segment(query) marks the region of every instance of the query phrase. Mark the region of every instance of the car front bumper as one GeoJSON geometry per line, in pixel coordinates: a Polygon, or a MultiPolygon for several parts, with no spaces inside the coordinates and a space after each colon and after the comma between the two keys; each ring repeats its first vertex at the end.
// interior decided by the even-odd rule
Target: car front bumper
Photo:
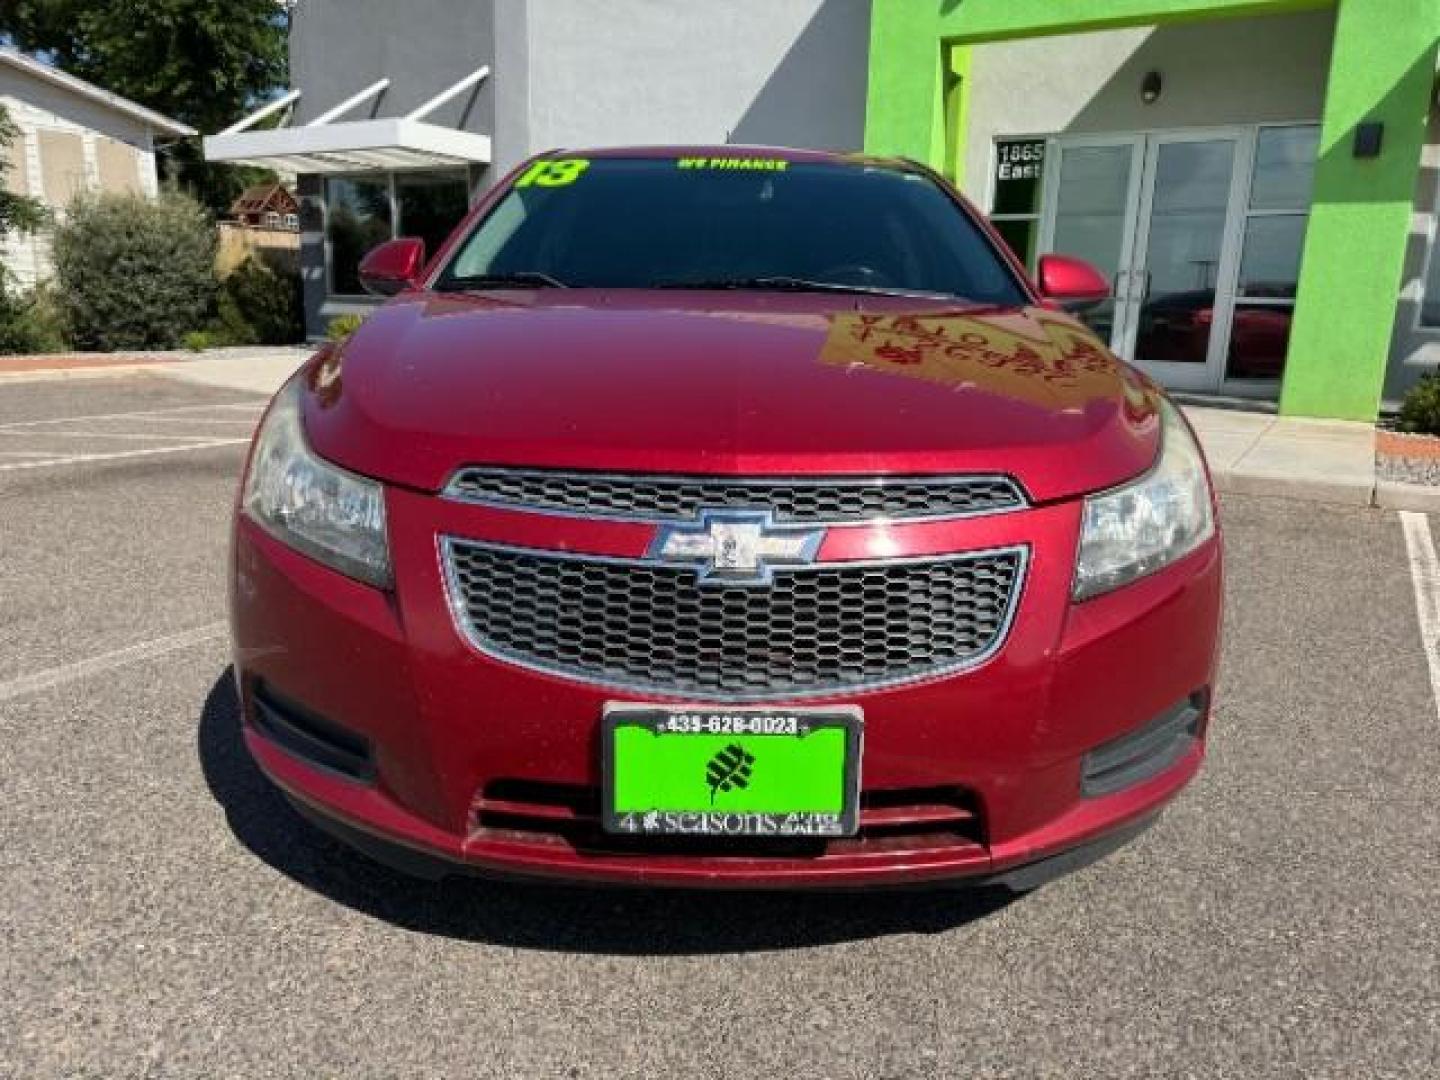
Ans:
{"type": "Polygon", "coordinates": [[[599,829],[600,720],[605,703],[629,696],[514,666],[476,653],[459,631],[447,603],[435,538],[469,531],[524,544],[524,525],[508,516],[393,489],[387,496],[397,588],[389,594],[352,581],[283,546],[241,515],[235,530],[232,620],[246,744],[262,769],[300,808],[361,847],[431,877],[443,869],[603,883],[732,888],[879,887],[959,880],[1024,888],[1104,853],[1151,821],[1195,774],[1201,765],[1217,654],[1222,572],[1219,537],[1160,573],[1077,606],[1069,598],[1079,511],[1076,502],[911,535],[938,550],[980,549],[1018,541],[1032,546],[1031,569],[1009,637],[1000,653],[974,671],[806,704],[858,704],[866,724],[861,836],[810,847],[722,848],[606,837],[599,829]],[[1187,704],[1191,714],[1154,769],[1121,770],[1122,786],[1087,783],[1087,771],[1111,749],[1187,704]]]}

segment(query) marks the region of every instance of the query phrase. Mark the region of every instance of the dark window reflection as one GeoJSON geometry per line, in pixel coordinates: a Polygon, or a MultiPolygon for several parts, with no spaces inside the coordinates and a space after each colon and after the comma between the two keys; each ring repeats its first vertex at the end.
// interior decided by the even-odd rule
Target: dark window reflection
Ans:
{"type": "Polygon", "coordinates": [[[1018,258],[1033,271],[1038,241],[1040,223],[1038,219],[1011,219],[994,221],[994,226],[1018,258]]]}
{"type": "Polygon", "coordinates": [[[1277,379],[1281,376],[1289,343],[1293,309],[1286,305],[1249,305],[1241,303],[1235,308],[1227,362],[1227,377],[1277,379]]]}
{"type": "Polygon", "coordinates": [[[1211,288],[1183,291],[1173,291],[1154,297],[1144,305],[1140,318],[1137,354],[1147,362],[1160,363],[1206,363],[1214,315],[1215,292],[1211,288]]]}
{"type": "Polygon", "coordinates": [[[368,251],[392,237],[389,177],[381,176],[375,179],[365,178],[329,179],[326,184],[327,218],[327,235],[331,250],[331,292],[341,295],[360,295],[363,291],[358,274],[359,263],[368,251]]]}
{"type": "Polygon", "coordinates": [[[396,179],[396,189],[400,220],[398,230],[401,235],[424,239],[428,253],[433,254],[465,216],[469,206],[469,193],[467,177],[464,173],[440,173],[399,174],[396,179]]]}

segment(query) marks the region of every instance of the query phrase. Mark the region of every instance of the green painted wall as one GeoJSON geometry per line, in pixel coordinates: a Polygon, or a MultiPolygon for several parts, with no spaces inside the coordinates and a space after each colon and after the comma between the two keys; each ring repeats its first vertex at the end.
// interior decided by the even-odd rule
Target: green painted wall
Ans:
{"type": "MultiPolygon", "coordinates": [[[[1328,0],[873,0],[870,76],[865,147],[870,153],[911,157],[942,168],[945,148],[943,67],[946,61],[945,42],[962,43],[1208,18],[1274,14],[1329,6],[1328,0]]],[[[1359,0],[1384,7],[1392,0],[1359,0]]]]}
{"type": "Polygon", "coordinates": [[[1370,420],[1377,414],[1387,364],[1427,118],[1436,74],[1436,39],[1440,32],[1440,0],[1341,0],[1337,25],[1314,193],[1281,403],[1282,413],[1370,420]],[[1367,119],[1385,123],[1383,150],[1377,159],[1356,159],[1352,152],[1354,127],[1367,119]]]}
{"type": "MultiPolygon", "coordinates": [[[[1281,406],[1289,414],[1373,419],[1377,412],[1393,325],[1427,114],[1435,80],[1436,44],[1440,34],[1440,0],[1340,0],[1323,124],[1322,145],[1281,406]],[[1356,160],[1351,154],[1354,126],[1363,119],[1386,124],[1384,150],[1377,160],[1356,160]]],[[[946,169],[947,147],[965,139],[964,110],[951,107],[947,141],[945,68],[953,46],[985,41],[1200,19],[1268,15],[1335,5],[1319,0],[873,0],[871,65],[866,136],[868,152],[912,157],[946,169]]]]}

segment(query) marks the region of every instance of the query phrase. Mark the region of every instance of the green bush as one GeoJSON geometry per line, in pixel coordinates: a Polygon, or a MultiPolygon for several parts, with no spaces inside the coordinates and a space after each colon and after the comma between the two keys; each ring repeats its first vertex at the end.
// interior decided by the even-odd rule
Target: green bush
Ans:
{"type": "Polygon", "coordinates": [[[364,321],[364,316],[353,314],[348,314],[335,317],[327,325],[327,337],[330,341],[341,342],[347,339],[360,328],[364,321]]]}
{"type": "Polygon", "coordinates": [[[67,351],[69,347],[63,316],[50,289],[42,286],[22,295],[13,291],[0,271],[0,354],[18,355],[29,354],[47,354],[67,351]]]}
{"type": "Polygon", "coordinates": [[[1408,432],[1440,435],[1440,372],[1431,372],[1425,376],[1406,393],[1399,412],[1399,423],[1401,430],[1408,432]]]}
{"type": "Polygon", "coordinates": [[[217,319],[211,333],[229,344],[287,345],[304,341],[303,302],[299,274],[277,270],[251,255],[221,283],[217,308],[217,319]]]}
{"type": "Polygon", "coordinates": [[[54,259],[59,293],[75,346],[106,351],[178,347],[185,334],[202,327],[216,300],[214,265],[217,235],[205,211],[194,200],[172,193],[155,202],[132,196],[107,196],[75,202],[54,232],[54,259]]]}
{"type": "Polygon", "coordinates": [[[218,342],[214,334],[210,331],[191,331],[183,336],[182,345],[186,350],[198,353],[217,346],[218,342]]]}

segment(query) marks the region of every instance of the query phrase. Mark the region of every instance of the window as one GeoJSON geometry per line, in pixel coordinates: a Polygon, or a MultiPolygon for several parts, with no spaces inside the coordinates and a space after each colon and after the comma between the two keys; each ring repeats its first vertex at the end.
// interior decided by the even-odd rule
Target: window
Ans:
{"type": "MultiPolygon", "coordinates": [[[[360,295],[363,291],[358,274],[359,261],[373,248],[400,235],[422,237],[432,253],[467,213],[469,202],[469,179],[464,171],[443,171],[330,178],[325,181],[326,235],[329,246],[330,290],[335,295],[360,295]]],[[[286,227],[295,228],[299,224],[295,214],[286,217],[286,227]]]]}
{"type": "Polygon", "coordinates": [[[1287,352],[1312,192],[1319,137],[1317,125],[1261,128],[1258,133],[1250,190],[1243,228],[1239,275],[1226,374],[1233,378],[1279,378],[1287,352]]]}
{"type": "Polygon", "coordinates": [[[399,215],[399,234],[419,238],[426,242],[427,252],[433,254],[463,218],[469,207],[469,190],[464,174],[419,173],[415,174],[401,174],[396,177],[396,193],[399,215]]]}
{"type": "Polygon", "coordinates": [[[1422,303],[1420,311],[1420,326],[1427,329],[1440,329],[1440,234],[1432,242],[1423,289],[1422,303]]]}
{"type": "Polygon", "coordinates": [[[392,238],[392,210],[388,177],[376,179],[349,178],[328,180],[326,184],[327,219],[327,237],[330,248],[330,287],[332,294],[357,295],[363,293],[358,274],[359,262],[370,249],[392,238]]]}
{"type": "Polygon", "coordinates": [[[284,216],[284,227],[289,230],[298,231],[299,227],[299,218],[297,213],[289,213],[284,216]]]}
{"type": "Polygon", "coordinates": [[[1038,248],[1041,213],[1041,200],[1046,144],[1044,139],[997,140],[992,203],[990,219],[1019,259],[1033,271],[1038,248]]]}
{"type": "Polygon", "coordinates": [[[1432,221],[1428,255],[1424,271],[1418,316],[1418,328],[1426,330],[1440,330],[1440,183],[1436,184],[1432,201],[1427,208],[1422,201],[1417,208],[1430,214],[1432,221]]]}
{"type": "Polygon", "coordinates": [[[270,211],[265,214],[265,226],[269,229],[279,229],[281,226],[281,216],[278,212],[270,211]]]}

